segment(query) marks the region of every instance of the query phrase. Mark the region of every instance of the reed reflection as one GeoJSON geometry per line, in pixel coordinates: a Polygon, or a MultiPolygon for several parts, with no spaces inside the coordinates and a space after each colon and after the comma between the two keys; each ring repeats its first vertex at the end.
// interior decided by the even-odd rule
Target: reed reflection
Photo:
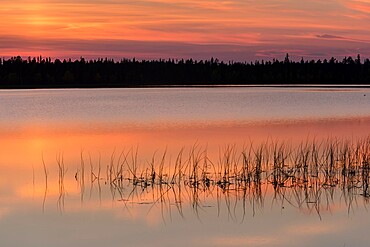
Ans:
{"type": "MultiPolygon", "coordinates": [[[[119,152],[113,151],[108,164],[102,164],[100,154],[98,161],[81,151],[80,162],[73,177],[78,186],[81,205],[86,199],[86,187],[89,186],[89,199],[96,195],[102,203],[102,196],[109,191],[111,200],[119,203],[129,212],[134,207],[146,206],[148,216],[154,208],[159,208],[164,222],[171,220],[174,211],[181,217],[186,217],[184,207],[190,208],[200,221],[204,212],[216,210],[218,216],[224,215],[236,222],[243,222],[250,211],[253,218],[258,210],[262,210],[266,205],[266,201],[271,202],[273,207],[280,207],[282,211],[287,206],[295,208],[300,211],[315,214],[321,218],[321,212],[340,206],[340,199],[343,199],[349,213],[356,209],[352,206],[361,198],[366,206],[369,202],[370,137],[356,140],[329,138],[324,140],[308,139],[298,145],[293,145],[289,142],[268,140],[255,145],[252,141],[242,147],[227,145],[219,149],[218,157],[210,156],[207,146],[193,145],[190,149],[183,148],[175,155],[169,154],[166,149],[161,153],[156,151],[147,162],[139,162],[139,147],[132,147],[119,152]],[[88,162],[90,170],[84,168],[88,162]]],[[[58,208],[62,214],[69,197],[64,184],[70,177],[66,177],[68,168],[64,163],[62,154],[58,154],[55,168],[51,163],[48,168],[44,162],[45,186],[44,208],[49,178],[48,169],[58,169],[58,180],[59,196],[57,200],[58,208]]]]}

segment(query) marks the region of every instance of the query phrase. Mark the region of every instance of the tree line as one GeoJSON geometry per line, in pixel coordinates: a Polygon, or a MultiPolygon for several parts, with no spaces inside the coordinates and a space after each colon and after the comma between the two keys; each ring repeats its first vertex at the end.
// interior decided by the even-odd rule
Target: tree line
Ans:
{"type": "Polygon", "coordinates": [[[69,88],[80,87],[84,88],[93,87],[135,87],[158,86],[225,85],[272,84],[370,84],[370,59],[361,59],[360,55],[354,58],[348,57],[338,60],[334,58],[321,60],[308,60],[292,61],[287,54],[284,60],[245,62],[225,62],[212,58],[208,60],[197,60],[189,59],[147,60],[125,59],[118,61],[106,58],[104,59],[86,60],[82,58],[75,60],[63,60],[38,57],[24,59],[19,56],[6,59],[0,59],[0,88],[69,88]]]}

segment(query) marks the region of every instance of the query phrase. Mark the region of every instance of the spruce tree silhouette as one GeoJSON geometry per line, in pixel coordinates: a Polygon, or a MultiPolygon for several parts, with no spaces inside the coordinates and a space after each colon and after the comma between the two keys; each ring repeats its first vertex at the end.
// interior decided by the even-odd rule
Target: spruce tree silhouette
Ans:
{"type": "Polygon", "coordinates": [[[80,87],[84,88],[93,87],[137,87],[160,86],[220,85],[281,84],[295,85],[306,84],[328,84],[332,83],[339,84],[370,84],[370,62],[368,58],[362,60],[360,54],[354,59],[350,56],[344,58],[340,61],[333,57],[328,60],[306,60],[302,59],[297,62],[291,59],[287,53],[283,62],[275,59],[271,61],[237,62],[230,61],[226,63],[215,58],[208,60],[179,60],[169,59],[151,60],[123,59],[116,61],[107,58],[103,59],[87,60],[83,58],[76,60],[63,60],[39,57],[23,59],[19,56],[6,59],[0,59],[0,88],[60,88],[64,87],[71,88],[80,87]]]}

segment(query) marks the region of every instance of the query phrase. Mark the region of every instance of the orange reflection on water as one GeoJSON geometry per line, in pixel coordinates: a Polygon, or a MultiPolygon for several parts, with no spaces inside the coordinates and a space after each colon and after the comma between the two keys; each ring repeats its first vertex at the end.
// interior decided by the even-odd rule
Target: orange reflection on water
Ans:
{"type": "Polygon", "coordinates": [[[318,140],[334,137],[347,139],[365,137],[370,133],[370,119],[331,120],[288,122],[262,122],[251,124],[235,123],[213,124],[190,124],[179,126],[160,127],[156,126],[137,128],[122,126],[79,126],[74,124],[55,126],[29,126],[17,131],[0,130],[0,154],[2,166],[10,167],[18,169],[31,169],[30,164],[38,167],[42,166],[41,158],[43,154],[47,163],[54,162],[57,155],[62,152],[65,161],[73,161],[81,152],[95,156],[109,157],[114,151],[118,152],[137,146],[142,157],[148,159],[156,152],[167,149],[169,154],[175,154],[183,147],[191,147],[195,144],[205,147],[210,151],[217,151],[221,147],[234,144],[241,148],[243,144],[252,142],[257,144],[269,140],[274,140],[284,142],[293,142],[297,143],[314,138],[318,140]]]}
{"type": "MultiPolygon", "coordinates": [[[[172,126],[133,127],[121,126],[95,126],[61,125],[56,127],[38,126],[29,126],[20,130],[9,132],[0,129],[1,140],[0,145],[0,184],[5,192],[1,194],[2,201],[6,200],[13,203],[30,200],[48,201],[53,200],[66,206],[67,210],[80,209],[82,203],[92,199],[99,205],[111,204],[113,200],[121,206],[130,208],[131,217],[138,217],[143,214],[137,205],[148,204],[144,209],[153,212],[168,210],[176,205],[176,201],[190,205],[194,202],[194,195],[191,190],[183,190],[184,194],[171,194],[170,191],[154,189],[149,193],[137,191],[131,196],[129,190],[123,191],[123,195],[109,187],[109,165],[114,162],[114,171],[118,172],[118,163],[123,160],[121,154],[127,155],[127,164],[133,167],[135,153],[137,148],[137,158],[138,172],[146,172],[154,155],[157,170],[161,161],[162,155],[167,151],[164,167],[164,173],[170,175],[175,172],[173,165],[180,150],[184,148],[184,163],[189,157],[192,147],[197,146],[201,150],[207,150],[207,158],[217,165],[220,161],[220,154],[226,150],[228,145],[235,145],[236,150],[241,151],[244,145],[252,144],[257,145],[266,141],[285,142],[294,145],[313,139],[320,141],[330,137],[353,140],[367,137],[370,132],[370,118],[359,119],[288,122],[256,123],[251,124],[235,123],[211,124],[192,124],[172,126]],[[163,200],[168,204],[166,210],[157,205],[151,208],[150,204],[157,203],[163,200]],[[64,173],[62,182],[60,172],[64,173]],[[101,173],[97,179],[98,169],[101,173]],[[169,198],[163,197],[164,192],[169,198]],[[69,197],[75,198],[68,201],[69,197]],[[64,205],[64,200],[69,202],[64,205]],[[57,165],[63,165],[62,169],[57,165]],[[177,197],[181,195],[181,200],[177,197]]],[[[272,186],[263,185],[261,189],[264,194],[273,195],[274,191],[272,186]]],[[[156,217],[150,220],[154,225],[160,218],[155,212],[156,217]]],[[[213,196],[209,199],[211,203],[215,203],[218,198],[213,196]]],[[[129,168],[125,166],[125,174],[130,174],[129,168]]],[[[219,188],[217,194],[222,192],[219,188]]]]}

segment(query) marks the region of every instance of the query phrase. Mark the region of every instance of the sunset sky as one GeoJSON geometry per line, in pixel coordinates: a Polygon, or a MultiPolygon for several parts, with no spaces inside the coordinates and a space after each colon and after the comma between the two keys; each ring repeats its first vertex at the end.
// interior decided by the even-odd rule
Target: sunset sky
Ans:
{"type": "Polygon", "coordinates": [[[281,59],[288,53],[296,60],[301,58],[310,59],[351,56],[355,56],[359,53],[364,57],[370,57],[370,0],[136,0],[0,0],[0,56],[5,57],[20,55],[24,57],[41,55],[56,58],[88,58],[107,57],[116,59],[125,58],[149,59],[168,58],[183,58],[206,59],[216,57],[222,60],[247,61],[276,58],[281,59]]]}

